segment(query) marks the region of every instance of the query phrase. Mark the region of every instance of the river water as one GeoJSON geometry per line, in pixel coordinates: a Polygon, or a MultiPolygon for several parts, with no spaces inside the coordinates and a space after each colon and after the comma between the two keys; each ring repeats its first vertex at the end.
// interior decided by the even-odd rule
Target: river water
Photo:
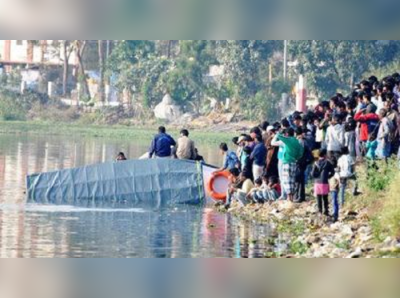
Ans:
{"type": "MultiPolygon", "coordinates": [[[[25,203],[25,176],[29,174],[82,166],[112,160],[119,151],[124,151],[129,158],[136,158],[142,155],[148,147],[147,142],[135,142],[94,138],[64,137],[16,135],[0,135],[0,258],[17,257],[137,257],[143,258],[152,257],[166,258],[175,257],[183,258],[190,257],[262,257],[266,247],[255,240],[268,237],[269,227],[246,223],[242,223],[228,215],[222,215],[208,208],[192,207],[182,207],[174,209],[155,210],[137,209],[86,209],[69,206],[54,206],[30,205],[25,203]]],[[[199,145],[200,152],[210,164],[221,164],[221,157],[215,154],[215,145],[199,145]]]]}

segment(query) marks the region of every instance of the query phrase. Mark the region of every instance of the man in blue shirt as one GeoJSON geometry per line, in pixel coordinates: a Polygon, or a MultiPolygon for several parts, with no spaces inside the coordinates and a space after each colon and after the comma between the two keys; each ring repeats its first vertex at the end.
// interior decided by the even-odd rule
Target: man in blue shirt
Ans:
{"type": "Polygon", "coordinates": [[[224,161],[224,166],[218,171],[221,172],[226,170],[228,171],[235,168],[239,168],[240,164],[240,162],[237,156],[234,152],[229,150],[227,145],[226,143],[222,143],[220,146],[221,154],[223,154],[225,158],[224,161]]]}
{"type": "Polygon", "coordinates": [[[154,155],[157,158],[170,158],[172,154],[172,150],[171,147],[176,146],[176,142],[175,141],[171,136],[166,133],[166,128],[162,126],[160,127],[159,128],[159,132],[153,139],[149,153],[149,158],[153,158],[154,155]]]}
{"type": "Polygon", "coordinates": [[[256,180],[262,176],[265,169],[266,164],[267,150],[263,141],[261,137],[262,136],[257,136],[255,140],[256,141],[256,145],[250,157],[250,158],[253,162],[253,174],[254,180],[256,180]]]}

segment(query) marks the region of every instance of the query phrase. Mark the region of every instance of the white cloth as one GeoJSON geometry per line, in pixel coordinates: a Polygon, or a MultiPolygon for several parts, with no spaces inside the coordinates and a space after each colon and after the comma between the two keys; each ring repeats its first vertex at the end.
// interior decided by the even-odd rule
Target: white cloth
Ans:
{"type": "Polygon", "coordinates": [[[316,132],[316,142],[320,143],[324,142],[324,134],[325,134],[323,129],[319,129],[319,127],[316,132]]]}
{"type": "Polygon", "coordinates": [[[349,155],[344,155],[339,158],[338,162],[339,174],[340,178],[349,178],[353,176],[353,167],[355,164],[355,162],[353,158],[349,155]]]}
{"type": "Polygon", "coordinates": [[[264,167],[262,166],[258,166],[254,164],[253,165],[253,173],[254,181],[261,177],[262,176],[264,171],[264,167]]]}
{"type": "Polygon", "coordinates": [[[334,126],[332,126],[332,125],[328,127],[326,136],[327,150],[330,151],[337,152],[341,152],[343,147],[345,146],[345,133],[343,125],[338,124],[334,126]]]}

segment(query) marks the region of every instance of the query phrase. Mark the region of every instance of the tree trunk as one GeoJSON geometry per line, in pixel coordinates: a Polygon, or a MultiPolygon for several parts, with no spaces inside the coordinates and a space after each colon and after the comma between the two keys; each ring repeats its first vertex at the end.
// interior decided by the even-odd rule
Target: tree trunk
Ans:
{"type": "Polygon", "coordinates": [[[103,44],[104,44],[103,40],[98,40],[98,45],[99,65],[100,79],[98,91],[99,102],[104,103],[105,101],[105,93],[104,74],[104,57],[103,44]]]}
{"type": "Polygon", "coordinates": [[[66,96],[67,94],[68,77],[69,71],[69,56],[67,46],[68,48],[68,41],[64,40],[66,41],[63,41],[63,54],[64,58],[63,73],[63,96],[66,96]]]}
{"type": "Polygon", "coordinates": [[[79,42],[79,44],[76,48],[76,53],[78,61],[79,69],[79,79],[78,81],[82,84],[82,88],[83,94],[87,99],[91,100],[91,97],[86,76],[84,62],[82,57],[87,44],[86,41],[81,41],[83,42],[79,42]]]}
{"type": "Polygon", "coordinates": [[[168,40],[167,51],[167,56],[169,60],[171,58],[172,44],[173,41],[172,40],[168,40]]]}

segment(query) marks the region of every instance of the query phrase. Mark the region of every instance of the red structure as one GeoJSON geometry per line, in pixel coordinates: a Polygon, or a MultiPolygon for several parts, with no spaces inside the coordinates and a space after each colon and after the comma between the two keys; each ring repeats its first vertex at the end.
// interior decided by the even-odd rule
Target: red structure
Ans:
{"type": "Polygon", "coordinates": [[[306,112],[307,110],[307,94],[305,78],[301,75],[297,84],[296,85],[296,93],[297,91],[296,98],[296,111],[302,112],[306,112]]]}

